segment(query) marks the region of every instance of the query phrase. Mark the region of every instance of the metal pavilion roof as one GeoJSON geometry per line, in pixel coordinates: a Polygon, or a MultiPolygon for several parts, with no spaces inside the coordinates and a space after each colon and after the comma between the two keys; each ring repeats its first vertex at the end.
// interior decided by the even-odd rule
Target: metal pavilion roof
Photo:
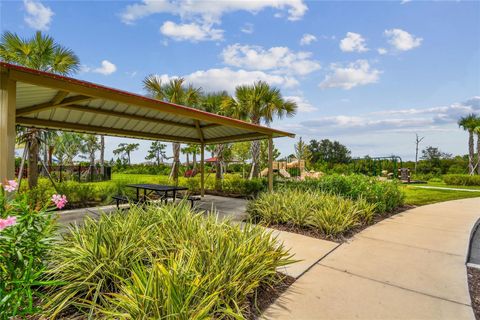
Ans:
{"type": "Polygon", "coordinates": [[[212,144],[289,136],[294,138],[294,134],[265,127],[183,106],[160,101],[143,96],[67,77],[0,62],[0,71],[9,73],[10,79],[16,80],[16,123],[23,126],[119,136],[152,140],[173,141],[185,143],[212,144]]]}

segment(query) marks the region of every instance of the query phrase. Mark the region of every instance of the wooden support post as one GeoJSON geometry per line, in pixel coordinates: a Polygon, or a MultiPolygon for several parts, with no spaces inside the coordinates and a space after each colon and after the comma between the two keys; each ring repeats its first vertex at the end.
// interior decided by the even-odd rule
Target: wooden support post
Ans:
{"type": "Polygon", "coordinates": [[[202,143],[201,146],[201,160],[200,164],[201,178],[201,197],[204,197],[205,191],[205,184],[204,186],[205,180],[205,171],[204,158],[205,144],[202,143]]]}
{"type": "Polygon", "coordinates": [[[271,136],[268,141],[268,190],[269,192],[273,192],[273,140],[271,136]]]}
{"type": "Polygon", "coordinates": [[[0,182],[2,182],[6,179],[13,179],[15,175],[15,151],[16,125],[15,121],[16,117],[16,82],[10,78],[9,73],[5,72],[6,73],[0,73],[0,182]]]}

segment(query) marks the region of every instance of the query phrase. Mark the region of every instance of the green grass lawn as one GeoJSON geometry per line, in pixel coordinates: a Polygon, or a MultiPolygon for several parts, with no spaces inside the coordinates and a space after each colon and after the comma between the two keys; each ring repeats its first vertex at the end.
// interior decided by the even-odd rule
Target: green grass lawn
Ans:
{"type": "MultiPolygon", "coordinates": [[[[408,205],[417,205],[417,206],[430,204],[440,202],[460,199],[467,198],[480,197],[480,192],[474,192],[451,190],[428,189],[416,188],[415,185],[406,185],[402,187],[406,195],[405,202],[408,205]]],[[[480,190],[480,187],[451,186],[445,184],[437,183],[429,183],[428,186],[448,187],[462,189],[476,189],[480,190]]],[[[426,186],[427,184],[421,185],[426,186]]]]}

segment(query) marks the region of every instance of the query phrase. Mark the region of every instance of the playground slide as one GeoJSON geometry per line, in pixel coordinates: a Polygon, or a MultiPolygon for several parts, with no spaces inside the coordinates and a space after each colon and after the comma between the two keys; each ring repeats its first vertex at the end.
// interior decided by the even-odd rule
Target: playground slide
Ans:
{"type": "MultiPolygon", "coordinates": [[[[278,172],[282,177],[286,178],[290,178],[292,176],[284,169],[280,169],[278,172]]],[[[260,174],[263,177],[268,175],[268,168],[262,170],[260,174]]],[[[274,170],[275,173],[278,170],[274,170]]]]}
{"type": "Polygon", "coordinates": [[[279,174],[285,178],[289,178],[292,176],[284,169],[280,169],[279,172],[279,174]]]}

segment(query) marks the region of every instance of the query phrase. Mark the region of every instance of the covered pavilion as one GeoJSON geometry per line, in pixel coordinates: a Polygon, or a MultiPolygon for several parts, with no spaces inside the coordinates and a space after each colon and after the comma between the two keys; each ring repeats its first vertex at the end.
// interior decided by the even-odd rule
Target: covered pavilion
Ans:
{"type": "Polygon", "coordinates": [[[268,179],[270,192],[273,188],[273,171],[272,164],[273,138],[282,137],[294,137],[294,134],[195,109],[150,98],[140,95],[72,78],[6,63],[0,61],[0,181],[14,178],[16,125],[39,128],[152,140],[199,144],[201,148],[200,170],[201,174],[201,194],[204,195],[204,153],[205,145],[212,144],[269,139],[269,167],[268,179]]]}

